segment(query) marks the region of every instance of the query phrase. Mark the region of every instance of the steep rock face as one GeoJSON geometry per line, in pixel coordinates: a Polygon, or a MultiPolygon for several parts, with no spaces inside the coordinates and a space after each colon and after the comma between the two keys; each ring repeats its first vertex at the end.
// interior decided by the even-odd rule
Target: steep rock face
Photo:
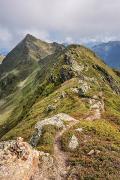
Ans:
{"type": "Polygon", "coordinates": [[[9,180],[7,179],[14,180],[30,180],[30,179],[34,174],[37,171],[38,167],[39,157],[39,153],[31,148],[29,144],[25,142],[24,143],[22,138],[17,138],[17,140],[2,142],[0,144],[0,179],[3,180],[9,180]]]}

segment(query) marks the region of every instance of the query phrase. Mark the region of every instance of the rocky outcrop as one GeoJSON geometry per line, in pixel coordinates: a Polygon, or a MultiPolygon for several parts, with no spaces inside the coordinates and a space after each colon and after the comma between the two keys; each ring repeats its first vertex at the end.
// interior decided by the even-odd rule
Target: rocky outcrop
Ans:
{"type": "MultiPolygon", "coordinates": [[[[82,70],[87,71],[88,67],[87,67],[82,63],[79,62],[79,64],[76,60],[76,59],[71,52],[67,52],[66,54],[65,52],[64,59],[64,63],[61,68],[60,71],[60,79],[63,83],[64,82],[74,77],[78,76],[82,76],[82,73],[80,72],[84,71],[82,70]]],[[[49,79],[53,80],[50,82],[55,82],[55,79],[57,79],[53,76],[49,79]]]]}
{"type": "Polygon", "coordinates": [[[86,96],[86,95],[90,88],[90,85],[86,82],[82,80],[80,80],[79,83],[80,83],[79,87],[73,88],[70,89],[75,93],[79,95],[78,96],[82,97],[86,96]]]}
{"type": "Polygon", "coordinates": [[[24,142],[22,138],[17,138],[17,140],[9,141],[0,143],[0,180],[30,180],[38,168],[39,159],[39,155],[38,151],[32,149],[32,148],[28,143],[24,142]]]}
{"type": "MultiPolygon", "coordinates": [[[[104,107],[104,103],[102,95],[101,95],[101,99],[99,99],[99,97],[95,95],[95,96],[92,97],[94,98],[89,98],[88,101],[90,105],[90,109],[92,113],[92,114],[87,117],[86,120],[91,120],[100,119],[101,118],[101,114],[104,112],[105,108],[104,107]]],[[[100,93],[102,94],[102,92],[100,93]]]]}
{"type": "Polygon", "coordinates": [[[30,140],[30,144],[33,146],[36,146],[37,145],[39,140],[42,133],[42,130],[45,125],[52,125],[57,127],[58,128],[63,128],[65,127],[64,122],[74,121],[75,119],[68,115],[64,113],[59,113],[61,114],[58,114],[50,118],[48,118],[38,122],[35,126],[35,131],[33,135],[30,140]]]}
{"type": "Polygon", "coordinates": [[[70,67],[66,65],[67,66],[63,66],[60,71],[60,75],[62,82],[64,82],[72,78],[73,76],[74,78],[74,73],[71,68],[72,67],[70,67]]]}
{"type": "Polygon", "coordinates": [[[72,70],[72,71],[78,73],[78,74],[85,69],[85,66],[82,64],[79,65],[76,60],[71,53],[66,53],[64,57],[64,62],[66,65],[70,65],[70,66],[72,70]]]}

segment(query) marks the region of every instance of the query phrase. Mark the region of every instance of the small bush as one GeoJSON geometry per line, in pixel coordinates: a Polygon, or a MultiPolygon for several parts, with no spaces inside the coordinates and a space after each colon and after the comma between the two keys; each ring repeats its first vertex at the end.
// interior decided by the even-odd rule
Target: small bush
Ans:
{"type": "Polygon", "coordinates": [[[42,94],[42,95],[47,96],[54,91],[54,84],[52,83],[50,84],[48,84],[45,88],[42,94]]]}

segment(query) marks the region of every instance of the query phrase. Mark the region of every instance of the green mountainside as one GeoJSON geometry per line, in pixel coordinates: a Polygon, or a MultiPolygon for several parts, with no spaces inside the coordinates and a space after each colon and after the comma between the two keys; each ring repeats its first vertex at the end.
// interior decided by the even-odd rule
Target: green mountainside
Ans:
{"type": "Polygon", "coordinates": [[[26,79],[38,66],[38,61],[42,60],[42,59],[51,54],[61,51],[61,50],[65,47],[56,43],[47,43],[40,40],[28,34],[4,59],[4,60],[0,66],[1,87],[0,96],[1,97],[8,95],[12,92],[16,90],[17,90],[18,81],[19,82],[20,82],[26,79]]]}
{"type": "MultiPolygon", "coordinates": [[[[14,139],[20,136],[29,142],[35,130],[35,126],[37,122],[61,113],[65,113],[76,119],[78,123],[72,126],[64,132],[61,138],[61,149],[69,155],[68,162],[70,168],[67,176],[72,179],[74,174],[79,179],[115,179],[119,176],[120,158],[120,76],[95,55],[95,53],[85,47],[78,45],[70,45],[66,48],[63,46],[56,43],[47,43],[37,39],[30,35],[27,35],[24,40],[15,47],[6,57],[0,67],[0,141],[14,139]],[[79,145],[74,149],[69,149],[69,141],[74,135],[77,139],[79,145]]],[[[39,141],[36,147],[39,150],[53,154],[54,154],[53,147],[55,136],[58,130],[54,125],[46,125],[42,131],[42,137],[39,141]]]]}
{"type": "Polygon", "coordinates": [[[18,70],[24,66],[25,66],[25,68],[32,66],[37,63],[40,59],[42,59],[51,54],[52,54],[61,49],[64,48],[63,46],[56,43],[47,43],[40,40],[36,38],[31,35],[28,34],[6,57],[3,62],[2,67],[0,69],[0,73],[8,72],[14,69],[14,68],[18,70]]]}

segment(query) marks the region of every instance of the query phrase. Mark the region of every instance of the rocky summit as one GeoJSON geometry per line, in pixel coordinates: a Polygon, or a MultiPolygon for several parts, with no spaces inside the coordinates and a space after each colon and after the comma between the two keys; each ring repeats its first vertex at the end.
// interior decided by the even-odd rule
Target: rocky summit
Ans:
{"type": "Polygon", "coordinates": [[[73,44],[66,46],[56,43],[48,43],[40,40],[28,34],[3,60],[0,66],[0,180],[52,180],[50,179],[59,180],[97,179],[118,180],[120,176],[120,74],[119,70],[114,70],[106,64],[91,50],[81,45],[73,44]]]}

